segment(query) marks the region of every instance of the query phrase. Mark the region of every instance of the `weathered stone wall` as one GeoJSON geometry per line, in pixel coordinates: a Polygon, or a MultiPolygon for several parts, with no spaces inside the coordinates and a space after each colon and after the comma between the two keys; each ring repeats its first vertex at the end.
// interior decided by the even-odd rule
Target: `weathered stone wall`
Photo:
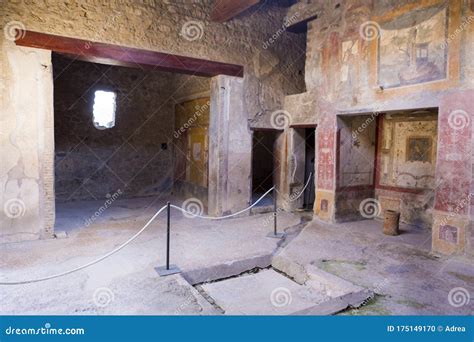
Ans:
{"type": "Polygon", "coordinates": [[[256,6],[240,16],[222,24],[210,21],[211,0],[198,1],[122,0],[88,0],[66,1],[46,0],[24,1],[2,2],[2,25],[16,20],[29,30],[146,49],[242,65],[244,66],[244,96],[246,109],[250,117],[264,110],[280,109],[285,95],[301,92],[304,88],[303,77],[305,53],[305,36],[284,32],[280,33],[287,8],[278,6],[278,2],[265,2],[256,6]],[[273,36],[274,42],[269,42],[273,36]]]}
{"type": "Polygon", "coordinates": [[[54,75],[55,145],[55,188],[56,200],[60,201],[94,199],[103,198],[120,190],[123,197],[128,197],[165,194],[171,191],[173,176],[173,141],[175,98],[178,87],[182,85],[191,91],[201,77],[183,76],[174,74],[155,71],[151,72],[135,68],[118,67],[75,61],[55,55],[53,59],[54,75]],[[92,117],[95,90],[115,91],[116,95],[116,111],[115,126],[101,131],[93,126],[92,117]]]}
{"type": "MultiPolygon", "coordinates": [[[[137,1],[129,0],[117,0],[103,1],[97,0],[63,1],[48,0],[14,1],[2,1],[0,26],[9,45],[2,45],[2,55],[29,53],[34,49],[20,49],[10,42],[14,37],[13,29],[17,28],[158,51],[236,64],[244,65],[244,76],[239,93],[238,118],[247,124],[246,120],[255,116],[265,116],[275,109],[280,109],[285,95],[299,93],[304,90],[303,74],[305,49],[304,35],[291,34],[282,30],[286,9],[273,2],[264,2],[231,21],[224,23],[215,23],[210,21],[211,0],[195,2],[181,1],[177,2],[148,0],[137,1]]],[[[43,152],[51,154],[51,162],[43,165],[29,159],[23,164],[27,172],[37,174],[38,182],[42,183],[44,189],[31,204],[30,212],[35,212],[40,216],[55,215],[51,205],[54,201],[52,146],[43,152]]],[[[226,208],[240,208],[250,199],[250,176],[237,165],[232,164],[227,174],[228,179],[235,178],[231,183],[240,184],[237,188],[230,184],[226,196],[230,199],[233,191],[240,192],[226,208]]],[[[41,146],[53,143],[52,126],[49,131],[28,126],[21,132],[27,136],[36,137],[33,146],[41,146]]],[[[15,85],[7,76],[15,67],[10,60],[2,59],[2,77],[8,81],[1,84],[5,86],[4,92],[10,92],[15,85]]],[[[53,216],[48,224],[27,222],[23,220],[15,221],[23,229],[45,231],[52,228],[53,216]]],[[[27,89],[31,86],[33,72],[20,78],[18,88],[27,89]]],[[[232,138],[230,149],[242,154],[242,146],[247,146],[247,136],[244,144],[232,138]]],[[[26,182],[20,183],[27,176],[21,176],[19,182],[23,191],[30,193],[36,190],[26,182]]],[[[7,174],[17,164],[13,164],[2,171],[1,179],[7,179],[7,174]]],[[[17,192],[7,190],[4,198],[17,197],[17,192]]],[[[29,108],[20,114],[30,118],[34,110],[29,108]]],[[[5,137],[11,137],[14,131],[12,127],[5,130],[5,137]]],[[[15,148],[8,141],[7,148],[15,148]]],[[[250,164],[250,159],[246,156],[245,163],[250,164]]],[[[12,228],[11,233],[22,229],[12,228]]],[[[261,120],[260,126],[269,120],[261,120]]],[[[18,153],[28,153],[22,149],[18,153]]],[[[47,67],[49,62],[42,63],[47,67]]],[[[45,98],[39,94],[37,98],[45,98]]]]}

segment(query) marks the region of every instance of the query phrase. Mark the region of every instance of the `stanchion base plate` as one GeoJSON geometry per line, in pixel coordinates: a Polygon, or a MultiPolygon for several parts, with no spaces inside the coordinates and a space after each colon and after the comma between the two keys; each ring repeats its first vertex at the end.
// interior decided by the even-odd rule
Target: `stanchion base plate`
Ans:
{"type": "Polygon", "coordinates": [[[181,273],[181,272],[180,268],[175,265],[170,265],[168,270],[166,267],[167,266],[156,267],[154,268],[157,273],[161,276],[166,276],[174,274],[181,273]]]}
{"type": "Polygon", "coordinates": [[[285,236],[285,233],[276,233],[276,234],[273,232],[271,232],[267,234],[266,237],[275,238],[281,239],[282,238],[285,236]]]}

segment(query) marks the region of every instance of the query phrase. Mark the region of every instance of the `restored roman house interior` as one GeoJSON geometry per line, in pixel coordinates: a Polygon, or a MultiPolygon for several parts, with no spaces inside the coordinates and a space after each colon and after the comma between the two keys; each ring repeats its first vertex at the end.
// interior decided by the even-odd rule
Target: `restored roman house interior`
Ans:
{"type": "Polygon", "coordinates": [[[5,314],[99,314],[252,315],[258,314],[365,315],[472,314],[474,307],[474,195],[474,0],[328,0],[177,0],[74,0],[1,1],[0,174],[0,313],[5,314]]]}

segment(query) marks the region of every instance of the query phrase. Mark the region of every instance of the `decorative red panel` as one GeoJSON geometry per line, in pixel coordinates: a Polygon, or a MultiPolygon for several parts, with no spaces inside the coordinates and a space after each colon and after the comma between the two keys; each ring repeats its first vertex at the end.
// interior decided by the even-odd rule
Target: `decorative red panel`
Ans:
{"type": "Polygon", "coordinates": [[[461,215],[465,215],[469,213],[470,193],[470,188],[472,179],[472,162],[471,158],[472,154],[472,139],[474,104],[472,100],[474,97],[474,91],[470,90],[448,95],[441,99],[439,111],[438,137],[439,137],[437,162],[436,169],[436,194],[435,209],[461,215]]]}

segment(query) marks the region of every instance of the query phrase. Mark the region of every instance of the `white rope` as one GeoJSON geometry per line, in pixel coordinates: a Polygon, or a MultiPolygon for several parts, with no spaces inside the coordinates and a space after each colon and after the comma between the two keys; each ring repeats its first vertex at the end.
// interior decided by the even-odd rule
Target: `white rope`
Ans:
{"type": "Polygon", "coordinates": [[[197,218],[213,220],[218,220],[228,218],[239,215],[240,214],[251,209],[255,206],[269,193],[274,190],[274,186],[266,192],[254,203],[250,206],[236,213],[223,216],[203,216],[186,210],[182,208],[175,205],[170,206],[185,213],[193,217],[194,218],[198,217],[197,218]]]}
{"type": "Polygon", "coordinates": [[[101,257],[81,266],[75,268],[71,270],[49,276],[40,278],[23,281],[7,282],[0,282],[0,285],[16,285],[32,283],[53,279],[73,273],[93,265],[105,259],[114,254],[126,246],[138,237],[152,222],[167,206],[163,206],[162,208],[157,211],[154,215],[143,227],[143,228],[134,235],[124,243],[119,246],[113,250],[101,257]]]}
{"type": "Polygon", "coordinates": [[[303,194],[311,179],[312,173],[311,171],[308,178],[308,179],[304,187],[296,198],[292,199],[292,201],[294,201],[298,199],[303,194]]]}
{"type": "MultiPolygon", "coordinates": [[[[27,280],[23,281],[7,282],[0,282],[0,285],[17,285],[33,283],[44,281],[64,276],[73,273],[91,266],[107,258],[116,253],[133,241],[149,227],[149,226],[162,211],[168,207],[164,206],[159,209],[145,225],[135,234],[125,242],[113,250],[104,255],[103,256],[85,264],[70,270],[63,272],[40,278],[27,280]]],[[[204,216],[198,215],[185,210],[180,207],[173,205],[169,205],[172,207],[193,216],[206,219],[217,220],[231,217],[236,216],[246,211],[251,209],[255,206],[269,193],[274,190],[274,186],[266,192],[254,203],[250,206],[240,211],[233,214],[218,217],[204,216]]]]}

